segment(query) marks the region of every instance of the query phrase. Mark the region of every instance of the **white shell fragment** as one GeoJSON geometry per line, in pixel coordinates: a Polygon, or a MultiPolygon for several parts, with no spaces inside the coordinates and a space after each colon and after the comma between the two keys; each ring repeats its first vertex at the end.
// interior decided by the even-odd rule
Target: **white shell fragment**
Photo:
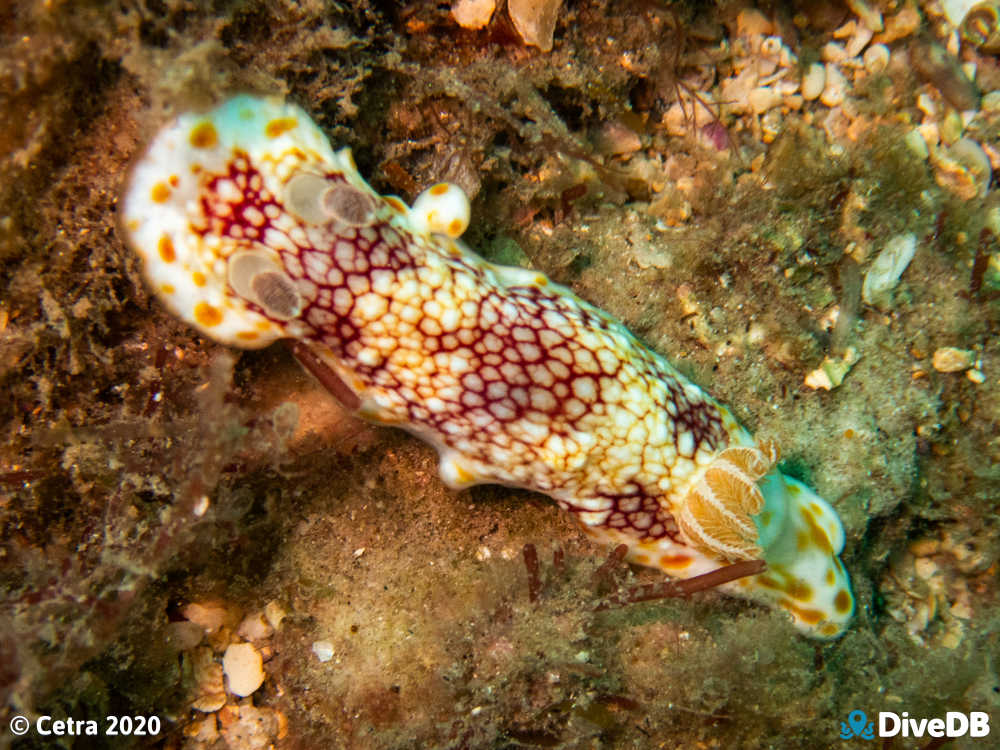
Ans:
{"type": "Polygon", "coordinates": [[[853,347],[848,347],[845,351],[843,357],[839,359],[826,357],[818,369],[808,372],[803,383],[808,387],[813,389],[831,390],[841,385],[845,377],[861,357],[853,347]]]}
{"type": "Polygon", "coordinates": [[[330,661],[332,659],[334,652],[333,644],[329,641],[325,640],[322,640],[313,642],[311,649],[319,661],[323,663],[330,661]]]}
{"type": "Polygon", "coordinates": [[[223,671],[227,680],[229,692],[240,697],[244,697],[250,695],[260,687],[264,680],[265,676],[262,665],[262,657],[259,651],[250,643],[239,643],[228,646],[223,657],[223,671]]]}
{"type": "Polygon", "coordinates": [[[881,307],[887,306],[891,299],[891,292],[898,284],[901,276],[915,255],[916,249],[916,236],[911,233],[894,236],[879,254],[865,276],[862,289],[862,297],[867,304],[881,307]]]}

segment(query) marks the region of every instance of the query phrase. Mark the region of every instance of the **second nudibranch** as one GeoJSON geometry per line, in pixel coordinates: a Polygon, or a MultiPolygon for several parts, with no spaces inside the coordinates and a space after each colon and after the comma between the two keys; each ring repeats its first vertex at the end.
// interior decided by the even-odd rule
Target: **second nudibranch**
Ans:
{"type": "Polygon", "coordinates": [[[810,635],[830,638],[843,632],[855,609],[848,576],[839,558],[845,536],[836,511],[808,487],[774,468],[778,453],[771,444],[755,442],[724,407],[679,374],[666,360],[640,343],[621,323],[536,271],[491,265],[458,241],[469,222],[469,201],[457,186],[439,183],[421,194],[409,209],[399,198],[379,196],[360,176],[347,149],[334,152],[322,130],[300,108],[277,99],[242,95],[207,112],[183,114],[158,133],[134,168],[121,208],[125,236],[142,258],[151,288],[175,314],[218,342],[249,349],[287,338],[303,341],[343,381],[347,404],[368,420],[403,427],[431,443],[439,452],[441,477],[454,488],[490,482],[540,490],[575,515],[588,535],[602,542],[628,545],[630,560],[687,578],[732,562],[764,557],[768,571],[724,585],[727,591],[780,606],[810,635]]]}

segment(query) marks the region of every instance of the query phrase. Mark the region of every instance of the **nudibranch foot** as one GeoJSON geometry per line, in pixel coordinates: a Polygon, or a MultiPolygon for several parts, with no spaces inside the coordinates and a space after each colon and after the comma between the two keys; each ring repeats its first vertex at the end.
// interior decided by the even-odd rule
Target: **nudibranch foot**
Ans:
{"type": "Polygon", "coordinates": [[[205,112],[182,114],[161,130],[138,159],[121,202],[123,236],[141,257],[148,284],[172,312],[207,336],[224,344],[251,349],[289,338],[298,357],[359,417],[407,429],[438,449],[442,479],[455,488],[490,482],[538,490],[575,515],[586,532],[604,542],[627,545],[630,559],[685,579],[761,555],[768,572],[724,583],[725,590],[780,606],[807,634],[828,638],[844,631],[854,607],[848,577],[839,559],[845,536],[834,510],[804,485],[772,468],[778,454],[770,445],[757,445],[728,409],[681,375],[663,357],[643,345],[620,322],[534,270],[497,266],[482,259],[458,240],[469,224],[469,201],[459,187],[445,183],[430,186],[408,208],[398,197],[378,195],[359,174],[348,149],[333,150],[325,134],[302,109],[279,99],[241,95],[205,112]]]}

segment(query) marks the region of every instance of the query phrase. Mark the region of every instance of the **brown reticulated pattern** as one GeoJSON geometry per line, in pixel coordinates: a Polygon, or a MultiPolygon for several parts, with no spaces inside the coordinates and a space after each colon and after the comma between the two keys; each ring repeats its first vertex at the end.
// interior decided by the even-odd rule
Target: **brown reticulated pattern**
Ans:
{"type": "Polygon", "coordinates": [[[286,272],[296,282],[305,302],[298,318],[307,325],[305,337],[326,345],[365,386],[364,397],[375,401],[389,421],[408,424],[459,456],[474,479],[525,486],[550,494],[568,509],[587,514],[585,522],[632,532],[643,538],[677,537],[677,527],[660,502],[674,484],[730,442],[718,405],[641,344],[619,322],[539,275],[535,283],[506,283],[504,274],[444,237],[429,238],[408,231],[405,216],[389,203],[379,206],[376,223],[366,226],[303,227],[271,196],[261,192],[252,174],[242,173],[225,178],[239,183],[240,201],[226,203],[221,213],[211,202],[212,189],[203,204],[211,233],[259,242],[278,252],[286,272]]]}

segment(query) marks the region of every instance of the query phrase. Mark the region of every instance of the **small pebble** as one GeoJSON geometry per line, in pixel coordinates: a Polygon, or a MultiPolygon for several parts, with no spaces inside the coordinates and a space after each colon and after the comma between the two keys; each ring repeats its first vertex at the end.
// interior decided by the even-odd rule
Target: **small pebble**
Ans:
{"type": "Polygon", "coordinates": [[[803,76],[802,83],[802,94],[803,98],[810,101],[818,98],[822,93],[826,83],[826,74],[825,67],[819,63],[813,63],[808,67],[803,76]]]}
{"type": "Polygon", "coordinates": [[[244,697],[250,695],[258,689],[264,681],[265,675],[262,664],[262,658],[260,652],[250,643],[232,644],[227,648],[223,657],[223,671],[227,679],[229,692],[240,697],[244,697]]]}
{"type": "Polygon", "coordinates": [[[760,11],[756,9],[745,8],[737,14],[737,35],[743,37],[757,35],[765,36],[773,33],[774,28],[772,22],[760,11]]]}
{"type": "Polygon", "coordinates": [[[890,58],[890,52],[887,46],[883,44],[875,44],[870,47],[864,52],[863,61],[865,69],[872,74],[880,73],[887,68],[890,58]]]}
{"type": "Polygon", "coordinates": [[[983,96],[981,102],[981,109],[985,112],[995,112],[1000,111],[1000,90],[992,91],[983,96]]]}
{"type": "Polygon", "coordinates": [[[759,87],[754,89],[749,93],[748,102],[752,112],[756,114],[761,114],[780,104],[782,100],[782,94],[778,91],[769,87],[759,87]]]}
{"type": "Polygon", "coordinates": [[[937,573],[939,568],[936,562],[931,557],[922,557],[914,560],[914,566],[917,576],[925,580],[929,579],[937,573]]]}
{"type": "Polygon", "coordinates": [[[841,63],[849,57],[843,45],[837,42],[830,41],[821,49],[821,56],[824,62],[835,63],[841,63]]]}
{"type": "Polygon", "coordinates": [[[971,368],[975,361],[975,357],[972,351],[958,349],[953,347],[945,347],[935,350],[933,357],[933,365],[936,370],[940,372],[960,372],[971,368]]]}
{"type": "Polygon", "coordinates": [[[829,107],[836,107],[843,103],[845,98],[848,84],[846,79],[835,64],[827,63],[825,70],[826,79],[825,86],[820,96],[822,103],[829,107]]]}
{"type": "Polygon", "coordinates": [[[911,35],[918,30],[921,24],[921,17],[919,11],[911,5],[907,5],[902,10],[886,19],[884,31],[878,35],[877,42],[888,44],[911,35]]]}
{"type": "Polygon", "coordinates": [[[881,13],[877,10],[873,8],[864,0],[847,0],[847,5],[858,17],[861,22],[873,31],[878,32],[882,31],[884,27],[881,13]]]}

